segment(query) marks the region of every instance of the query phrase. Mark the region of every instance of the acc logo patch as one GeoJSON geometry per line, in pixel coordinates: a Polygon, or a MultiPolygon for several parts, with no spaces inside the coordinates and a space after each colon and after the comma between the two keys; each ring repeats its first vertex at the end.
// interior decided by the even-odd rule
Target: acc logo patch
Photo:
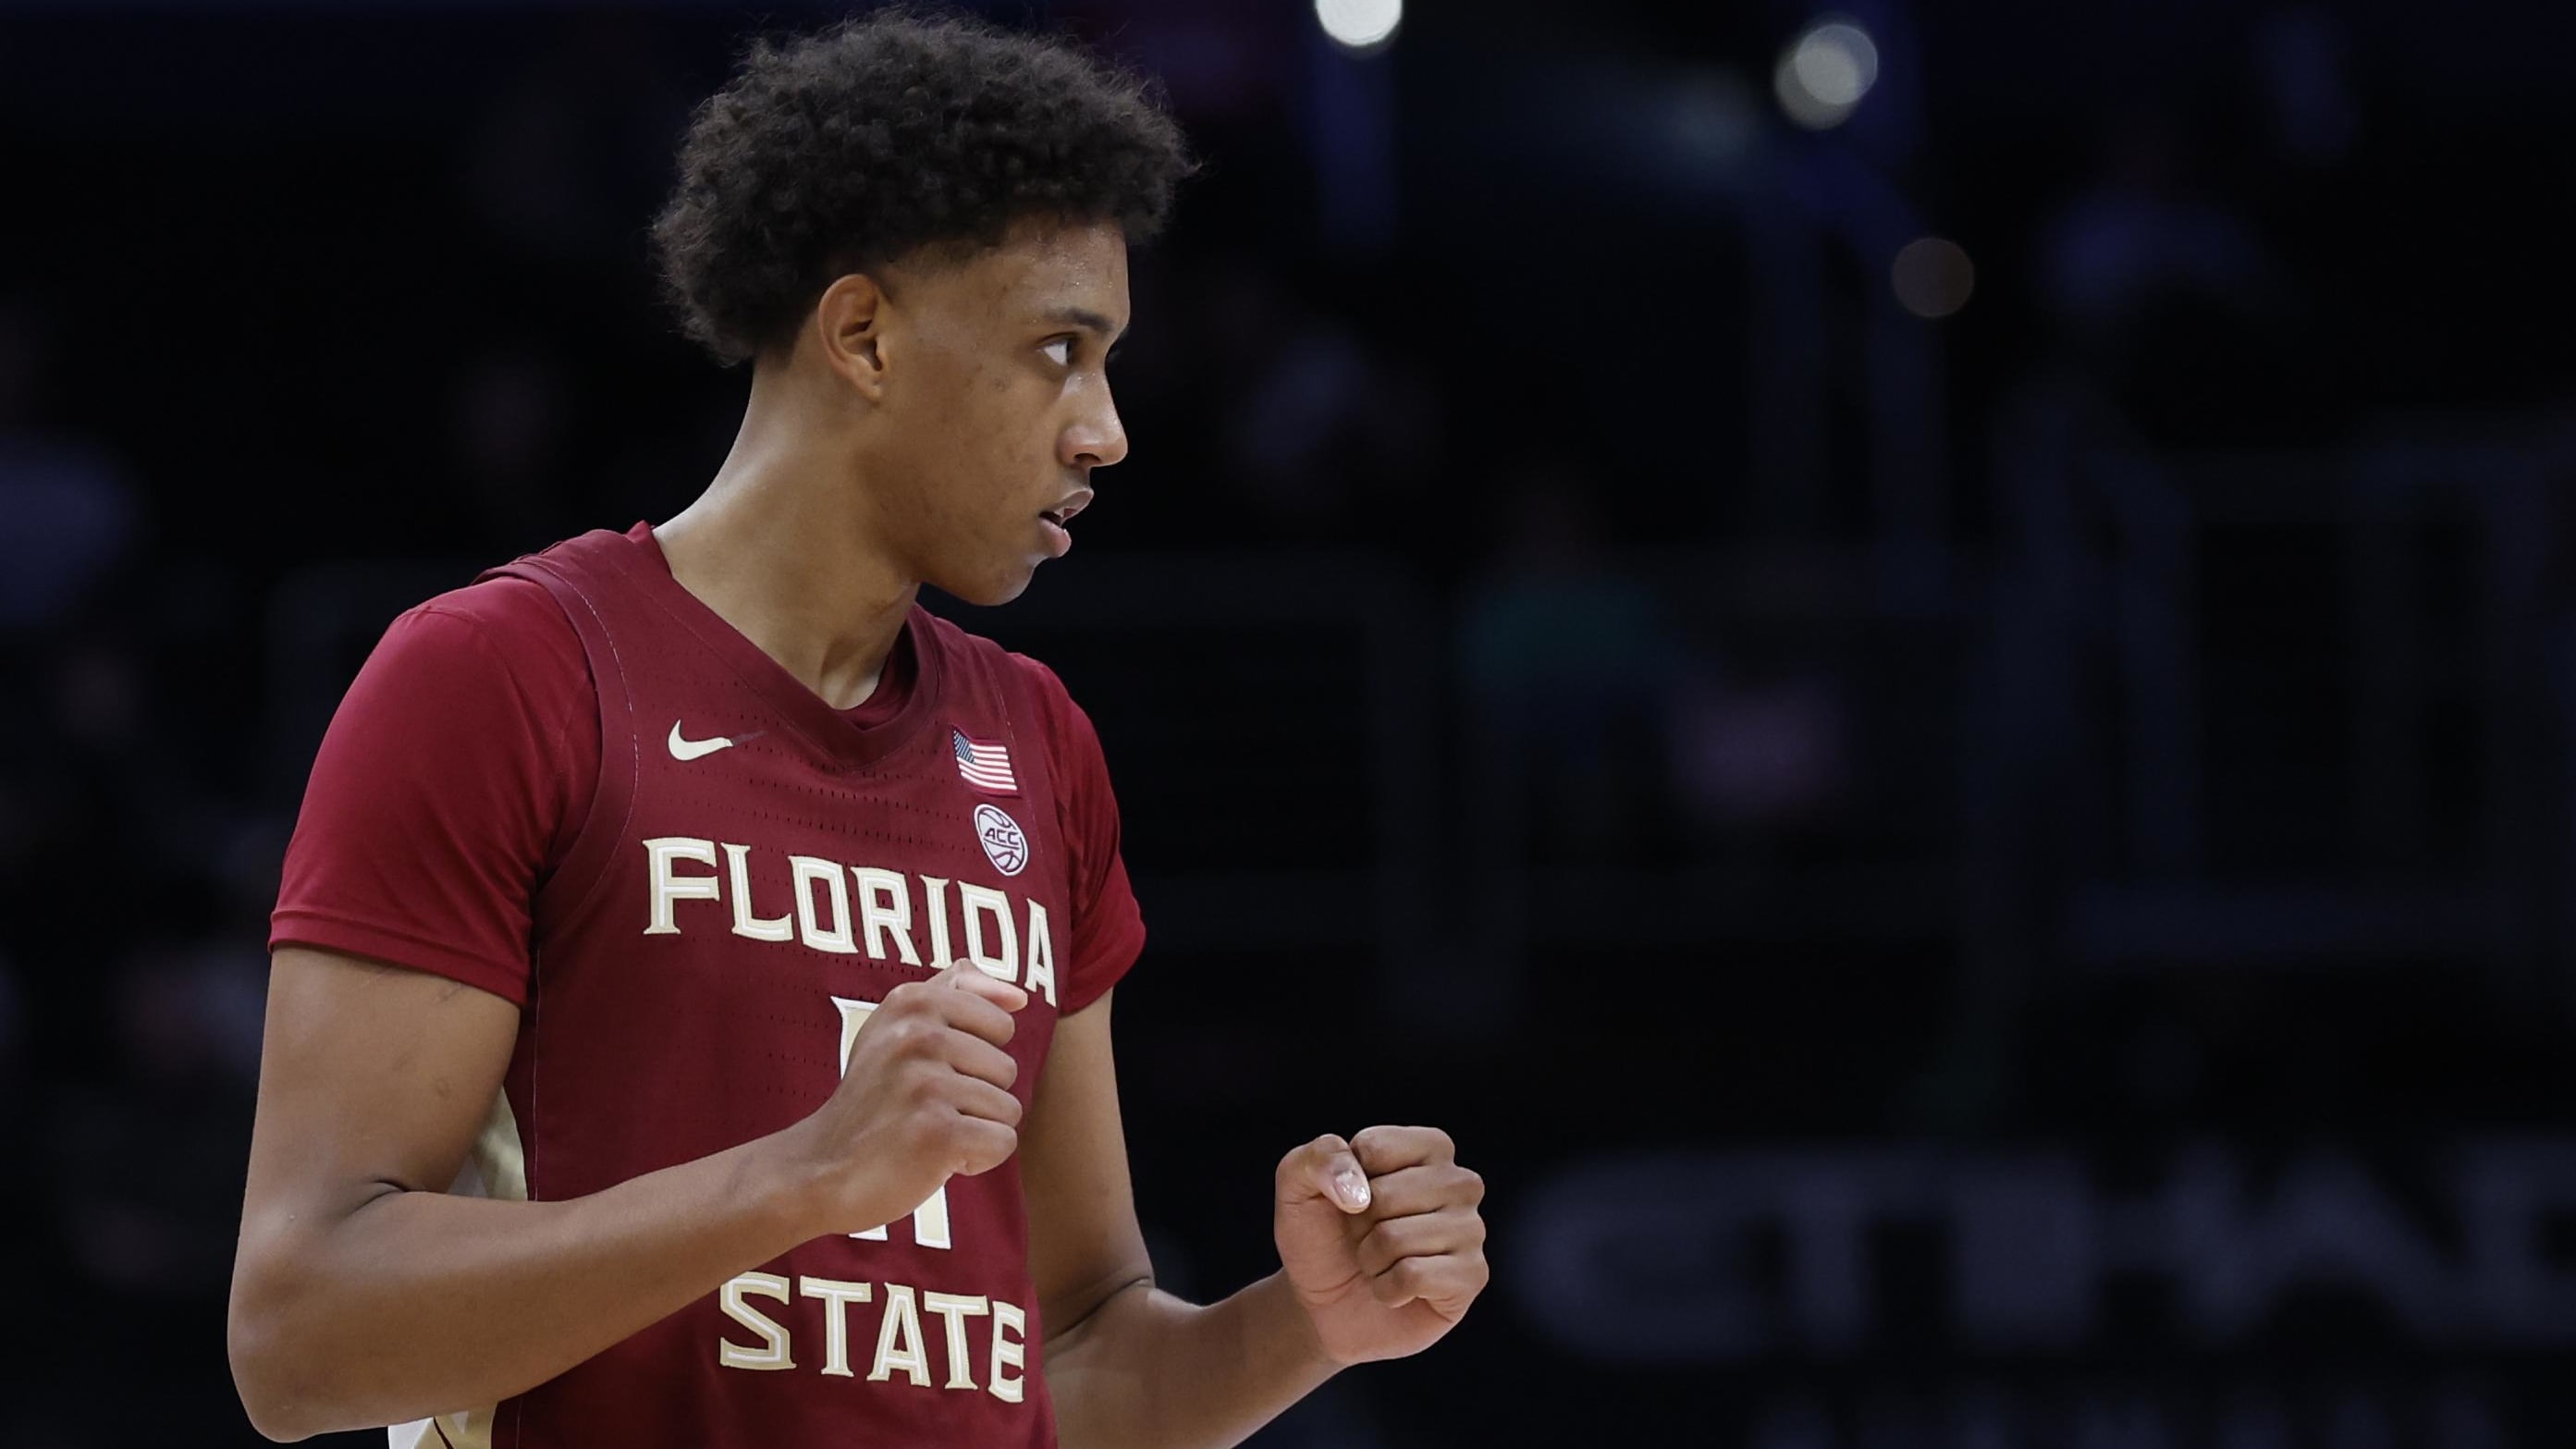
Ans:
{"type": "Polygon", "coordinates": [[[1019,825],[1007,814],[997,807],[988,803],[978,805],[973,815],[977,837],[984,851],[995,867],[1005,876],[1016,876],[1026,867],[1029,857],[1029,844],[1019,825]]]}

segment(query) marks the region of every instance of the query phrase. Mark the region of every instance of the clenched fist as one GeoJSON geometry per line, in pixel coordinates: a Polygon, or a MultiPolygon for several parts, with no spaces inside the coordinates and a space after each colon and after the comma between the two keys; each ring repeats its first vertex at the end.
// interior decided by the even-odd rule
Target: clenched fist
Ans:
{"type": "Polygon", "coordinates": [[[1411,1355],[1439,1339],[1462,1317],[1490,1278],[1483,1250],[1486,1232],[1479,1210],[1485,1187],[1479,1175],[1457,1164],[1452,1139],[1436,1128],[1374,1126],[1347,1140],[1327,1134],[1287,1154],[1276,1172],[1275,1234],[1281,1260],[1327,1356],[1339,1365],[1411,1355]]]}
{"type": "Polygon", "coordinates": [[[963,963],[893,989],[858,1028],[839,1084],[821,1108],[777,1137],[799,1197],[813,1215],[817,1233],[865,1231],[912,1213],[953,1175],[973,1176],[996,1168],[1017,1150],[1022,1107],[1012,1092],[1018,1063],[1004,1050],[1015,1032],[1014,1012],[1028,1002],[1024,991],[963,963]]]}

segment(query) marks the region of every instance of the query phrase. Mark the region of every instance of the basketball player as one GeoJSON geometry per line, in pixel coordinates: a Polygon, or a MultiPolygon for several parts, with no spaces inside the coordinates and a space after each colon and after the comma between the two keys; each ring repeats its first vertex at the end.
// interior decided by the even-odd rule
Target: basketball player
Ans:
{"type": "Polygon", "coordinates": [[[1066,48],[959,21],[884,15],[751,52],[738,76],[696,114],[655,243],[689,329],[720,357],[753,363],[739,438],[701,499],[667,522],[577,537],[404,614],[353,683],[317,758],[276,908],[266,1045],[228,1339],[249,1416],[272,1439],[387,1425],[397,1446],[1211,1446],[1235,1443],[1345,1364],[1416,1353],[1452,1328],[1486,1283],[1479,1183],[1436,1129],[1384,1126],[1297,1146],[1276,1169],[1278,1273],[1208,1307],[1157,1290],[1133,1213],[1111,1054],[1111,997],[1143,944],[1098,741],[1053,674],[916,608],[923,583],[983,604],[1017,596],[1127,450],[1103,367],[1128,314],[1127,243],[1156,229],[1187,163],[1178,134],[1135,85],[1066,48]]]}

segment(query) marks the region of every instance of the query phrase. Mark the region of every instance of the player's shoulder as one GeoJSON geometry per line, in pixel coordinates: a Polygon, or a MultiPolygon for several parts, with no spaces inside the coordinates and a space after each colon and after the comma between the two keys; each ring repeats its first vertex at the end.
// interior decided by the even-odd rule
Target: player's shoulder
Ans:
{"type": "Polygon", "coordinates": [[[586,677],[587,663],[580,640],[563,608],[542,584],[522,577],[495,575],[434,596],[405,611],[389,627],[379,651],[407,660],[478,658],[520,679],[586,677]]]}
{"type": "Polygon", "coordinates": [[[432,597],[414,606],[405,616],[436,615],[464,620],[489,631],[570,632],[569,621],[544,585],[523,576],[494,573],[432,597]]]}
{"type": "Polygon", "coordinates": [[[1016,685],[1034,697],[1043,712],[1053,717],[1075,708],[1064,684],[1051,668],[1033,657],[1016,652],[926,610],[916,610],[916,621],[921,625],[920,643],[939,651],[948,664],[962,663],[997,687],[1016,685]]]}
{"type": "Polygon", "coordinates": [[[928,621],[920,637],[925,645],[942,651],[951,679],[963,672],[1002,694],[1001,705],[1007,714],[1020,715],[1024,703],[1045,749],[1061,766],[1098,756],[1099,746],[1091,721],[1050,666],[922,610],[917,617],[928,621]]]}

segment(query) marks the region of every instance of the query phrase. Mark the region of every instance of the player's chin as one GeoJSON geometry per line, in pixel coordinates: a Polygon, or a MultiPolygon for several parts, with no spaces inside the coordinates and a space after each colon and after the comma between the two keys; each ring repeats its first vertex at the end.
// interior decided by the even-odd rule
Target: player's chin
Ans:
{"type": "Polygon", "coordinates": [[[967,603],[987,607],[1010,603],[1024,593],[1031,583],[1038,564],[1044,560],[1045,555],[1034,555],[971,571],[961,571],[965,576],[950,580],[933,580],[941,590],[967,603]]]}

